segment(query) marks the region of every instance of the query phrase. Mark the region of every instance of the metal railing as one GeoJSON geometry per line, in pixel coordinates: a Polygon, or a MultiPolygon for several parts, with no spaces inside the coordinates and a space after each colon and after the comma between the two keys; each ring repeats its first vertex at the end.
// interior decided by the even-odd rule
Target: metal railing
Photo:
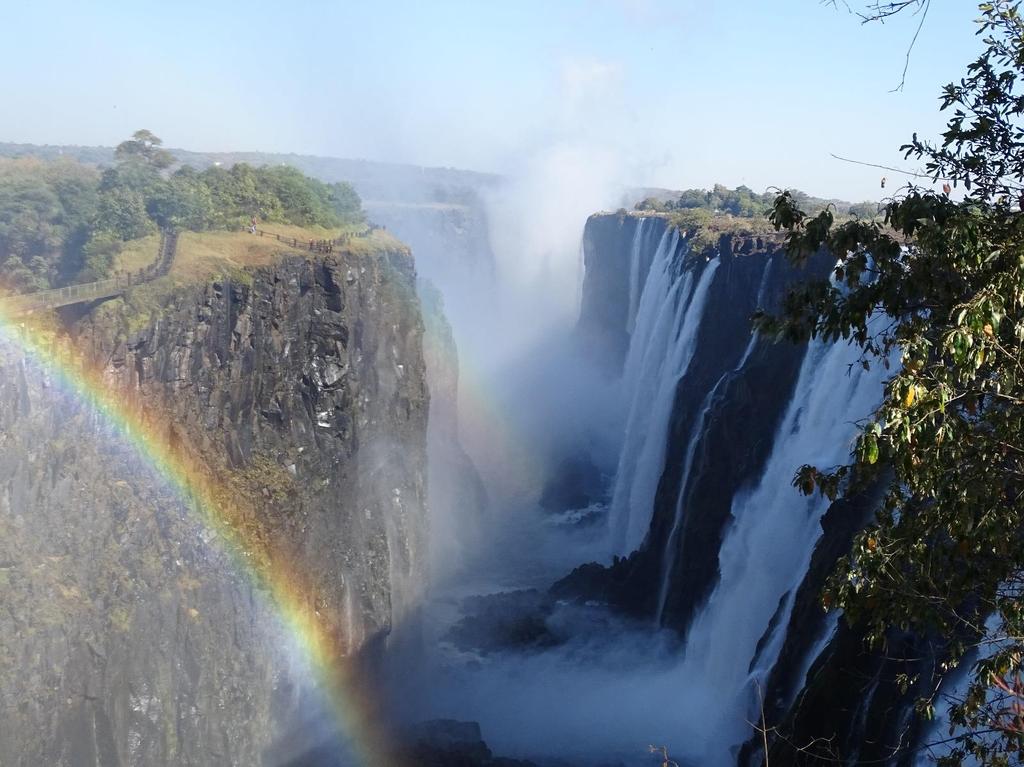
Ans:
{"type": "Polygon", "coordinates": [[[332,253],[334,246],[343,246],[349,243],[354,238],[368,237],[373,231],[382,229],[385,227],[370,223],[361,230],[353,232],[345,232],[337,238],[331,239],[314,239],[306,240],[291,236],[283,235],[265,230],[258,227],[250,227],[248,231],[261,237],[274,237],[278,242],[297,249],[307,250],[311,252],[326,253],[332,253]]]}
{"type": "Polygon", "coordinates": [[[161,232],[160,244],[157,259],[145,268],[132,272],[118,274],[111,278],[30,293],[18,294],[0,298],[0,308],[8,314],[17,314],[65,306],[112,297],[122,294],[129,288],[155,279],[166,274],[172,265],[177,245],[177,232],[166,230],[161,232]]]}
{"type": "MultiPolygon", "coordinates": [[[[9,314],[20,314],[34,311],[57,308],[121,295],[130,288],[153,280],[168,273],[175,257],[178,235],[176,231],[162,229],[158,258],[145,268],[132,272],[118,274],[108,279],[28,293],[0,297],[0,310],[9,314]]],[[[354,238],[364,237],[384,227],[374,224],[369,224],[359,231],[343,233],[340,237],[333,239],[312,239],[308,241],[271,232],[256,227],[248,230],[261,237],[274,237],[277,242],[298,249],[321,253],[332,253],[335,246],[344,246],[354,238]]]]}

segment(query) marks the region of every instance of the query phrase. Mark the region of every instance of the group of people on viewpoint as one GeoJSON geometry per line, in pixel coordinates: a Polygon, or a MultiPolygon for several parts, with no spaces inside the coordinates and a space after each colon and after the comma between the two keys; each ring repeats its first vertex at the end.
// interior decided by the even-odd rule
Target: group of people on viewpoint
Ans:
{"type": "Polygon", "coordinates": [[[327,253],[333,253],[334,243],[332,240],[315,240],[311,239],[309,242],[309,249],[312,252],[327,253]]]}
{"type": "MultiPolygon", "coordinates": [[[[334,241],[325,239],[321,240],[310,239],[308,245],[308,251],[328,254],[334,252],[334,241]]],[[[263,232],[257,229],[258,219],[254,214],[251,218],[248,230],[251,234],[257,234],[258,230],[262,236],[263,232]]],[[[298,244],[293,237],[293,245],[298,244]]],[[[282,238],[278,235],[279,240],[282,238]]]]}

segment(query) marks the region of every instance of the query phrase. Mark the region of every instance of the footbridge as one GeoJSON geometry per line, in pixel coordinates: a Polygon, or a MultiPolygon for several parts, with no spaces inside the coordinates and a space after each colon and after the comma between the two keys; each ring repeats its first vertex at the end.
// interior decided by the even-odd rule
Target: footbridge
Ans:
{"type": "Polygon", "coordinates": [[[164,230],[161,235],[158,257],[152,264],[135,272],[119,274],[112,278],[29,293],[11,295],[0,298],[0,311],[8,315],[24,314],[118,297],[132,287],[155,279],[166,274],[170,269],[176,252],[178,235],[176,231],[164,230]]]}

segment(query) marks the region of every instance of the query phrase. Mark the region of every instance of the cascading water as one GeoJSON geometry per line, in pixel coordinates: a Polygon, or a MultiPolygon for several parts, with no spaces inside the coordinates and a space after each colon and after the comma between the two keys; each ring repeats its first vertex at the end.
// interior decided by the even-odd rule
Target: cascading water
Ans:
{"type": "Polygon", "coordinates": [[[649,225],[647,218],[641,218],[637,223],[636,230],[631,244],[630,255],[629,290],[629,304],[627,316],[626,330],[631,336],[634,332],[641,297],[652,263],[660,251],[656,243],[651,242],[657,233],[657,228],[649,225]]]}
{"type": "MultiPolygon", "coordinates": [[[[733,370],[721,376],[702,402],[698,416],[695,420],[686,451],[681,476],[680,489],[676,503],[673,523],[669,534],[664,543],[665,554],[662,569],[662,577],[657,606],[656,623],[661,624],[669,591],[671,574],[674,568],[679,532],[682,521],[688,482],[694,456],[699,439],[705,427],[706,418],[721,387],[728,381],[731,376],[743,369],[758,341],[758,335],[752,333],[749,341],[739,362],[733,370]]],[[[772,265],[772,259],[768,258],[761,279],[757,299],[757,305],[762,305],[772,265]]]]}
{"type": "Polygon", "coordinates": [[[732,506],[732,524],[719,552],[720,581],[687,633],[683,662],[676,672],[685,689],[686,719],[703,747],[693,755],[708,765],[732,764],[734,749],[750,735],[749,721],[755,721],[758,690],[776,659],[783,640],[796,589],[806,573],[828,501],[819,497],[801,498],[790,486],[794,468],[805,462],[829,467],[848,460],[857,421],[871,413],[881,393],[882,372],[876,367],[866,372],[857,362],[859,350],[848,344],[813,342],[805,355],[794,394],[776,435],[771,456],[756,486],[735,495],[732,506]],[[750,671],[759,644],[776,616],[775,628],[750,671]]]}
{"type": "Polygon", "coordinates": [[[694,270],[686,268],[679,253],[682,238],[674,227],[666,229],[647,268],[642,290],[638,292],[644,252],[644,227],[642,219],[638,224],[631,255],[630,272],[630,311],[628,325],[633,325],[623,378],[624,399],[629,403],[629,413],[610,508],[610,546],[612,553],[627,554],[641,543],[650,522],[654,499],[664,463],[668,425],[675,400],[676,387],[691,362],[695,348],[696,334],[704,311],[706,296],[720,262],[717,258],[706,264],[694,284],[694,270]]]}
{"type": "MultiPolygon", "coordinates": [[[[572,763],[614,762],[643,764],[645,743],[667,744],[680,764],[733,765],[758,716],[758,695],[777,665],[801,678],[831,638],[836,622],[815,623],[815,635],[790,650],[787,635],[796,595],[807,576],[828,502],[802,498],[790,482],[801,463],[828,466],[848,461],[857,420],[870,415],[882,391],[882,370],[857,366],[858,350],[844,343],[773,347],[749,334],[749,313],[758,305],[771,304],[795,276],[772,245],[721,242],[710,261],[692,252],[690,242],[662,218],[636,216],[626,237],[622,217],[607,217],[588,232],[587,268],[595,269],[586,307],[588,332],[603,332],[617,345],[627,336],[621,379],[600,401],[624,419],[624,429],[607,439],[608,450],[619,448],[605,540],[599,527],[537,525],[522,513],[522,548],[532,556],[528,570],[518,566],[476,603],[453,608],[442,620],[457,630],[439,635],[456,645],[438,645],[437,666],[424,673],[417,694],[430,716],[478,720],[496,752],[527,758],[556,756],[572,763]],[[584,564],[547,593],[535,564],[549,548],[559,552],[555,569],[584,564]],[[637,555],[606,569],[588,564],[606,542],[612,554],[637,555]],[[685,634],[659,628],[678,625],[678,601],[691,582],[704,591],[689,592],[685,634]],[[709,535],[705,562],[681,558],[704,541],[709,535]],[[665,620],[650,621],[669,602],[665,620]],[[615,610],[648,617],[637,622],[615,610]],[[702,503],[710,487],[715,503],[702,503]]],[[[506,551],[521,545],[505,534],[501,560],[516,561],[506,551]]]]}

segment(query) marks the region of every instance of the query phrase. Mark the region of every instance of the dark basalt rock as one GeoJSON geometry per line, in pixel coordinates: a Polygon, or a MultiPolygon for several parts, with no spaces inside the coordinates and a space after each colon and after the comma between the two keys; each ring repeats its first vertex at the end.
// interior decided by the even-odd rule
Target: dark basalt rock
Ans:
{"type": "MultiPolygon", "coordinates": [[[[775,240],[721,237],[717,245],[692,256],[685,268],[704,269],[706,257],[722,259],[710,289],[692,363],[678,386],[667,441],[665,470],[660,480],[648,535],[638,550],[606,567],[584,564],[550,588],[555,599],[604,601],[633,616],[653,618],[667,563],[673,561],[662,623],[683,635],[718,580],[718,554],[729,520],[734,493],[757,480],[770,454],[774,435],[792,394],[806,348],[758,341],[741,370],[734,369],[749,339],[749,319],[763,285],[765,309],[775,307],[789,284],[804,277],[828,275],[832,260],[826,253],[811,258],[808,271],[794,271],[775,240]],[[688,476],[683,477],[684,453],[694,436],[699,437],[688,476]],[[685,512],[674,539],[671,535],[678,498],[683,497],[685,512]],[[767,278],[762,282],[768,258],[772,263],[767,278]]],[[[920,673],[926,686],[938,651],[928,642],[893,634],[886,656],[866,649],[861,634],[841,620],[831,641],[809,669],[809,654],[822,643],[833,624],[819,605],[822,584],[874,508],[877,494],[867,493],[833,505],[822,522],[823,532],[786,626],[779,626],[779,611],[757,647],[760,655],[774,630],[786,630],[786,639],[766,685],[765,717],[778,736],[771,742],[771,764],[811,764],[831,754],[844,762],[905,759],[919,729],[910,706],[917,690],[901,693],[894,679],[899,672],[920,673]],[[813,754],[793,747],[813,742],[826,743],[830,751],[813,754]]],[[[629,256],[640,216],[603,214],[591,218],[587,226],[587,269],[579,331],[593,354],[606,365],[610,375],[619,375],[628,345],[625,320],[628,312],[629,256]]],[[[762,746],[752,739],[738,756],[740,764],[759,764],[762,746]]],[[[653,249],[661,235],[649,216],[647,247],[653,249]]]]}
{"type": "MultiPolygon", "coordinates": [[[[612,215],[596,215],[588,219],[583,233],[585,269],[581,308],[577,332],[585,349],[611,376],[620,373],[628,347],[627,318],[629,306],[629,261],[638,218],[612,215]]],[[[652,233],[651,239],[644,243],[644,250],[652,256],[657,243],[652,233]]]]}
{"type": "Polygon", "coordinates": [[[504,650],[540,649],[558,644],[561,640],[550,631],[546,622],[554,607],[554,601],[543,593],[530,589],[467,598],[463,604],[464,617],[452,627],[447,638],[459,648],[485,653],[504,650]]]}
{"type": "Polygon", "coordinates": [[[596,502],[605,500],[607,489],[601,472],[586,455],[568,458],[561,462],[545,485],[539,500],[540,506],[548,512],[557,512],[585,508],[596,502]]]}
{"type": "MultiPolygon", "coordinates": [[[[650,530],[640,549],[615,563],[607,575],[599,578],[594,570],[579,570],[556,587],[556,593],[565,595],[573,583],[582,589],[581,598],[605,600],[629,613],[640,617],[655,615],[668,547],[674,548],[673,567],[663,623],[684,633],[693,615],[717,583],[718,552],[736,490],[757,479],[770,453],[773,437],[793,391],[806,347],[758,340],[741,370],[736,370],[751,339],[751,316],[757,308],[776,308],[789,285],[802,276],[826,274],[831,260],[822,253],[811,260],[808,272],[799,272],[789,264],[778,242],[759,238],[722,235],[715,247],[691,254],[685,241],[676,256],[697,278],[713,257],[721,260],[707,294],[705,315],[697,333],[694,357],[678,385],[667,440],[666,465],[658,487],[650,530]],[[689,474],[683,478],[684,456],[694,434],[700,437],[689,474]],[[680,494],[684,497],[685,515],[675,537],[670,535],[680,494]]],[[[640,217],[604,214],[589,218],[585,235],[587,270],[578,332],[589,347],[614,372],[619,373],[627,347],[629,256],[640,217]]],[[[641,246],[653,251],[669,224],[665,219],[647,217],[641,246]]],[[[650,264],[649,255],[641,268],[641,280],[650,264]]]]}
{"type": "MultiPolygon", "coordinates": [[[[821,606],[821,588],[841,557],[848,552],[854,535],[868,522],[882,492],[882,484],[832,504],[822,521],[823,533],[815,549],[808,572],[798,592],[789,621],[785,641],[765,687],[765,719],[773,730],[769,759],[794,764],[817,764],[822,757],[897,763],[911,755],[921,727],[911,713],[914,700],[934,681],[932,677],[940,647],[907,634],[892,633],[886,651],[867,648],[862,632],[839,616],[829,616],[821,606]],[[807,656],[836,621],[835,635],[816,660],[807,656]],[[899,673],[921,676],[921,681],[902,693],[895,679],[899,673]],[[797,749],[796,744],[817,743],[811,750],[797,749]],[[814,660],[805,676],[801,676],[810,661],[814,660]]],[[[754,765],[761,763],[764,747],[759,739],[753,739],[742,749],[739,764],[754,765]]]]}
{"type": "MultiPolygon", "coordinates": [[[[244,554],[226,555],[218,534],[88,401],[69,395],[11,344],[0,347],[0,563],[4,607],[0,614],[0,765],[260,765],[264,749],[291,730],[304,699],[297,693],[273,599],[249,572],[244,554]]],[[[52,341],[91,361],[102,372],[107,394],[148,414],[145,439],[185,449],[205,462],[223,488],[252,502],[245,522],[305,575],[305,593],[286,596],[313,604],[350,654],[376,654],[423,588],[427,394],[421,343],[422,327],[411,256],[395,252],[320,258],[288,257],[243,277],[176,288],[151,322],[140,323],[131,303],[111,302],[81,317],[52,341]]]]}
{"type": "Polygon", "coordinates": [[[433,720],[417,724],[403,735],[403,739],[410,744],[403,749],[404,763],[425,767],[537,767],[531,762],[494,756],[484,740],[478,723],[452,720],[433,720]]]}

